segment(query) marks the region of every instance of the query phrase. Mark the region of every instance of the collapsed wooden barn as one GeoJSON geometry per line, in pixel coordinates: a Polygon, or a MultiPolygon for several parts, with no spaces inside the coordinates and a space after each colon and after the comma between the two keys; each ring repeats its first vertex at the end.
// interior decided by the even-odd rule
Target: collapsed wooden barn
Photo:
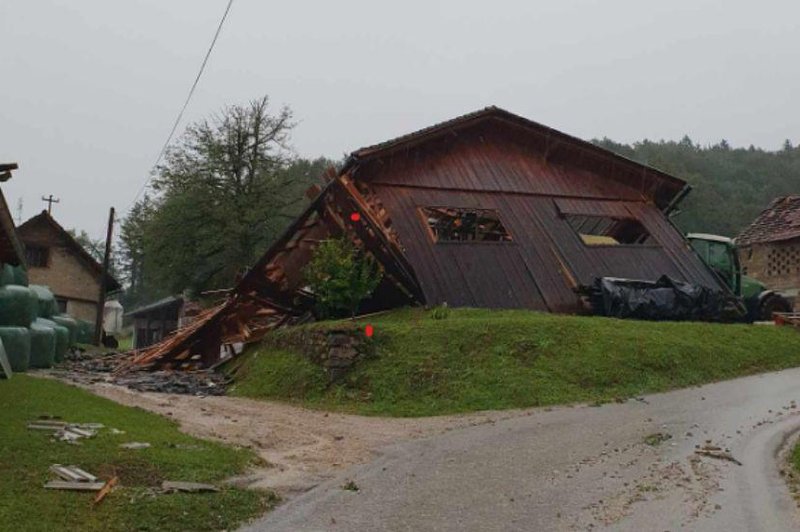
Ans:
{"type": "Polygon", "coordinates": [[[211,310],[185,330],[135,357],[135,363],[171,367],[213,364],[219,360],[222,346],[257,340],[273,327],[302,320],[314,303],[313,295],[305,290],[302,270],[320,241],[345,234],[379,263],[385,275],[374,295],[361,306],[365,312],[412,304],[528,309],[575,314],[586,310],[579,290],[601,276],[653,280],[665,275],[677,280],[723,292],[728,290],[695,253],[667,217],[691,188],[683,180],[493,106],[398,138],[353,152],[339,171],[329,171],[326,186],[313,191],[313,201],[240,281],[226,302],[211,310]]]}

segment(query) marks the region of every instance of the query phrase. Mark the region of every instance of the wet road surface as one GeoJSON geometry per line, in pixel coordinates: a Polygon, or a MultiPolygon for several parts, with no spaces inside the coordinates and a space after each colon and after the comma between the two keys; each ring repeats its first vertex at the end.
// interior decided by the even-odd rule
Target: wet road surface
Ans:
{"type": "Polygon", "coordinates": [[[349,471],[289,501],[264,518],[248,526],[247,530],[421,531],[596,530],[708,530],[715,531],[800,530],[796,504],[781,473],[784,458],[780,454],[800,428],[800,368],[638,398],[619,404],[532,409],[526,415],[477,426],[455,429],[445,434],[386,447],[378,459],[349,471]],[[695,453],[697,446],[719,449],[741,463],[695,453]],[[359,490],[355,491],[342,488],[350,480],[359,490]]]}

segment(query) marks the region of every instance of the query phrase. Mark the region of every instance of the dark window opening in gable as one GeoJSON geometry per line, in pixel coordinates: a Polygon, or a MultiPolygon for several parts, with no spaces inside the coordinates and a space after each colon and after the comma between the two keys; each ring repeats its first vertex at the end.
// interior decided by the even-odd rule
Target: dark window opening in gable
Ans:
{"type": "Polygon", "coordinates": [[[511,242],[512,238],[500,220],[498,212],[494,210],[444,207],[422,207],[421,211],[435,242],[511,242]]]}
{"type": "Polygon", "coordinates": [[[637,245],[656,245],[655,241],[647,230],[639,221],[632,218],[619,218],[604,216],[578,215],[568,214],[564,216],[571,227],[579,236],[585,245],[592,246],[637,245]]]}
{"type": "Polygon", "coordinates": [[[67,313],[67,303],[68,303],[67,299],[61,298],[56,298],[56,302],[59,312],[63,314],[63,313],[67,313]]]}
{"type": "Polygon", "coordinates": [[[49,258],[49,249],[45,247],[33,246],[26,247],[26,262],[29,267],[41,267],[43,268],[48,266],[49,258]]]}

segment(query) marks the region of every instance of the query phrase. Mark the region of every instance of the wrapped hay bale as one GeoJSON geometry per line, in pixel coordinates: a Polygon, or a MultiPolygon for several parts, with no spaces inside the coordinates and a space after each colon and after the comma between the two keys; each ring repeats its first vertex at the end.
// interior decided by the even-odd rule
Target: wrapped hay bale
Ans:
{"type": "Polygon", "coordinates": [[[30,289],[35,293],[38,300],[38,316],[44,318],[49,318],[58,313],[57,303],[56,302],[55,297],[48,287],[40,285],[30,285],[30,289]]]}
{"type": "Polygon", "coordinates": [[[35,296],[28,287],[13,285],[0,286],[0,326],[5,326],[28,327],[36,316],[38,307],[38,302],[35,296]]]}
{"type": "Polygon", "coordinates": [[[44,318],[37,318],[37,320],[33,323],[41,327],[45,327],[54,331],[55,335],[55,345],[54,358],[55,362],[59,362],[63,361],[68,350],[69,346],[69,332],[67,328],[62,326],[51,320],[44,318]]]}
{"type": "Polygon", "coordinates": [[[77,343],[90,344],[94,343],[94,334],[95,326],[93,323],[83,320],[77,320],[78,324],[77,339],[77,343]]]}
{"type": "Polygon", "coordinates": [[[9,264],[0,264],[0,286],[4,286],[14,284],[14,268],[9,264]]]}
{"type": "Polygon", "coordinates": [[[30,327],[30,357],[29,366],[32,368],[51,368],[55,360],[56,348],[56,331],[51,327],[39,322],[42,319],[37,319],[30,327]]]}
{"type": "Polygon", "coordinates": [[[69,345],[75,345],[78,340],[78,321],[67,314],[58,314],[60,315],[55,315],[50,319],[57,324],[67,329],[69,333],[69,345]]]}
{"type": "Polygon", "coordinates": [[[29,366],[31,349],[30,334],[29,329],[21,327],[0,327],[0,339],[5,347],[6,353],[12,369],[15,372],[23,372],[27,370],[29,366]]]}
{"type": "Polygon", "coordinates": [[[13,268],[13,274],[14,280],[13,284],[27,287],[29,284],[29,280],[27,272],[24,266],[20,265],[13,268]]]}

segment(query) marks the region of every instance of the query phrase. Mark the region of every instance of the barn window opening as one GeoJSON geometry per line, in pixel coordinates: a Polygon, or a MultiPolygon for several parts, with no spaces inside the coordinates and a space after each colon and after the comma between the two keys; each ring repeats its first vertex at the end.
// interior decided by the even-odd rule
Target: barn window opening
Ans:
{"type": "Polygon", "coordinates": [[[604,216],[582,215],[570,215],[564,215],[568,223],[586,245],[593,246],[618,245],[651,245],[655,243],[647,229],[637,220],[630,218],[619,218],[604,216]]]}
{"type": "Polygon", "coordinates": [[[47,267],[49,259],[49,249],[45,247],[30,246],[26,248],[26,262],[29,267],[47,267]]]}
{"type": "Polygon", "coordinates": [[[497,211],[493,210],[442,207],[423,207],[421,211],[436,242],[511,242],[512,238],[500,219],[497,211]]]}

